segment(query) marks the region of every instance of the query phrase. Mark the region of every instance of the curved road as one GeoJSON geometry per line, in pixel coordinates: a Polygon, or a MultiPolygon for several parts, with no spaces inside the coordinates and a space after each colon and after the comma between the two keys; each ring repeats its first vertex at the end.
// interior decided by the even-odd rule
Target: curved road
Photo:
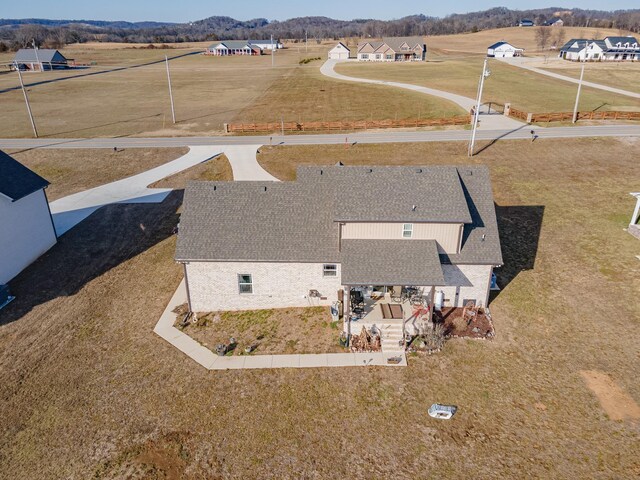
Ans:
{"type": "MultiPolygon", "coordinates": [[[[335,72],[334,68],[336,64],[350,62],[353,60],[327,60],[319,70],[324,75],[339,80],[396,87],[428,95],[438,97],[453,102],[468,113],[476,104],[476,100],[460,95],[444,91],[416,85],[398,82],[352,77],[335,72]]],[[[523,123],[500,114],[484,114],[481,108],[479,119],[479,129],[499,129],[510,128],[514,129],[523,125],[523,123]]]]}
{"type": "MultiPolygon", "coordinates": [[[[500,60],[510,65],[525,69],[536,73],[558,79],[564,81],[579,84],[579,79],[574,78],[552,72],[539,68],[527,65],[528,58],[524,57],[515,57],[511,58],[500,58],[500,60]]],[[[586,81],[582,81],[583,86],[602,90],[634,98],[640,99],[640,93],[633,92],[596,83],[586,81]]]]}

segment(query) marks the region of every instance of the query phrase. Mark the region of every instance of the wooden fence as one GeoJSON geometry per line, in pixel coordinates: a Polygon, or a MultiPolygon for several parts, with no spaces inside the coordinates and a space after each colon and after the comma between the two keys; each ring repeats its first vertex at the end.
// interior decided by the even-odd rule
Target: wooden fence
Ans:
{"type": "MultiPolygon", "coordinates": [[[[532,123],[544,123],[568,121],[572,121],[574,113],[570,112],[542,113],[528,113],[512,108],[511,107],[509,115],[518,119],[532,123]]],[[[640,120],[640,112],[608,111],[590,111],[586,112],[578,112],[577,120],[640,120]]]]}
{"type": "Polygon", "coordinates": [[[468,115],[436,119],[419,119],[359,121],[312,122],[295,122],[249,123],[225,124],[225,132],[230,133],[279,132],[283,131],[289,132],[326,131],[324,130],[344,131],[396,128],[412,128],[434,126],[467,125],[471,124],[471,117],[468,115]]]}

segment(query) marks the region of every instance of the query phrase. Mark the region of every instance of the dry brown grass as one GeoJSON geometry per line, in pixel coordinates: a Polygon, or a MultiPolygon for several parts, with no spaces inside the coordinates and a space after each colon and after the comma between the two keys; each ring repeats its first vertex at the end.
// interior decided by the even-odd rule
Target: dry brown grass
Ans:
{"type": "MultiPolygon", "coordinates": [[[[478,83],[485,55],[431,54],[426,62],[376,64],[366,63],[354,63],[338,65],[335,71],[351,76],[401,82],[429,87],[466,96],[470,98],[476,98],[478,83]]],[[[489,61],[491,76],[485,81],[483,93],[483,102],[492,102],[500,104],[510,103],[516,108],[529,112],[550,112],[573,111],[577,85],[533,72],[493,59],[489,61]]],[[[583,88],[580,100],[580,111],[601,110],[640,110],[640,100],[592,88],[583,88]]]]}
{"type": "MultiPolygon", "coordinates": [[[[269,54],[258,57],[216,57],[200,55],[206,44],[175,45],[170,49],[135,49],[123,44],[86,44],[69,46],[63,50],[64,54],[80,63],[97,62],[88,69],[24,74],[34,115],[41,136],[56,137],[209,135],[223,132],[223,123],[230,123],[280,120],[282,115],[286,121],[317,120],[403,118],[421,113],[423,117],[447,115],[460,112],[456,106],[439,99],[409,92],[394,95],[395,102],[370,100],[384,97],[391,90],[378,86],[356,85],[326,78],[319,73],[320,60],[301,66],[298,62],[304,58],[321,57],[324,61],[329,45],[309,43],[308,54],[300,44],[277,52],[274,69],[269,54]],[[170,63],[177,124],[172,124],[164,58],[165,54],[172,59],[170,63]]],[[[0,75],[0,98],[4,114],[0,120],[2,137],[30,137],[32,133],[16,73],[0,75]]]]}
{"type": "MultiPolygon", "coordinates": [[[[223,312],[201,313],[197,315],[198,323],[190,323],[181,329],[213,352],[218,344],[229,344],[229,339],[233,337],[237,342],[237,348],[233,351],[232,355],[243,355],[245,347],[255,347],[253,354],[292,354],[346,352],[344,348],[340,347],[338,343],[340,328],[333,322],[328,307],[312,307],[264,310],[253,310],[241,312],[223,312]]],[[[179,316],[178,321],[183,320],[179,316]]]]}
{"type": "Polygon", "coordinates": [[[226,155],[222,154],[210,160],[163,179],[150,185],[149,188],[161,188],[184,189],[187,182],[191,180],[214,181],[229,181],[233,180],[232,168],[226,155]]]}
{"type": "MultiPolygon", "coordinates": [[[[603,62],[601,63],[589,63],[585,66],[584,81],[587,81],[635,92],[640,93],[640,64],[636,62],[603,62]]],[[[572,77],[577,79],[580,77],[581,65],[574,62],[555,62],[546,66],[544,65],[536,65],[551,72],[572,77]]]]}
{"type": "MultiPolygon", "coordinates": [[[[503,290],[490,304],[497,335],[493,342],[450,341],[439,355],[411,358],[409,368],[362,368],[208,372],[151,332],[178,283],[182,270],[173,262],[175,213],[181,202],[177,192],[160,205],[117,205],[102,209],[61,238],[59,244],[16,279],[12,286],[18,298],[0,313],[0,478],[150,478],[170,475],[181,478],[521,478],[636,478],[640,472],[640,432],[635,424],[608,419],[579,373],[584,370],[604,372],[637,403],[640,399],[638,337],[640,323],[638,241],[623,231],[634,203],[627,192],[635,190],[640,173],[637,139],[566,139],[535,142],[500,142],[472,160],[490,165],[503,238],[505,266],[499,276],[503,290]],[[458,404],[458,413],[449,423],[431,419],[425,412],[433,402],[458,404]]],[[[370,155],[378,163],[465,163],[464,144],[393,145],[370,155]]],[[[348,151],[327,146],[316,161],[331,164],[344,157],[350,165],[372,147],[361,145],[348,151]]],[[[297,151],[304,158],[318,151],[297,151]]]]}
{"type": "Polygon", "coordinates": [[[111,149],[79,149],[75,150],[61,149],[33,149],[18,151],[6,151],[23,164],[48,180],[51,184],[47,189],[47,196],[50,201],[75,193],[137,174],[176,159],[188,152],[188,147],[178,148],[141,148],[119,149],[116,153],[111,149]]]}
{"type": "MultiPolygon", "coordinates": [[[[535,39],[536,27],[530,28],[511,27],[509,28],[493,29],[475,33],[435,36],[426,37],[427,47],[447,52],[466,53],[478,53],[486,55],[487,47],[498,41],[506,41],[520,48],[524,48],[527,56],[535,54],[543,54],[553,55],[558,52],[546,50],[541,53],[535,39]]],[[[608,29],[573,27],[562,27],[565,33],[565,42],[573,38],[602,38],[606,36],[633,35],[633,33],[616,29],[608,29]]],[[[550,27],[549,30],[555,35],[559,27],[550,27]]]]}

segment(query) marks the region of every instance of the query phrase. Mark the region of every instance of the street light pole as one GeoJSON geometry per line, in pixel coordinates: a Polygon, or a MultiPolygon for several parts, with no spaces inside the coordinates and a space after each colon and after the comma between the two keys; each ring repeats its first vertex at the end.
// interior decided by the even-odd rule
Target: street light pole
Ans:
{"type": "Polygon", "coordinates": [[[581,69],[581,71],[576,98],[572,119],[572,123],[577,123],[578,110],[579,100],[583,79],[584,72],[586,61],[588,42],[585,42],[585,52],[581,69]]]}
{"type": "Polygon", "coordinates": [[[43,68],[42,67],[42,63],[40,63],[39,59],[38,50],[35,43],[35,39],[33,39],[32,42],[32,44],[35,54],[36,61],[39,67],[39,71],[42,72],[43,68]]]}
{"type": "Polygon", "coordinates": [[[18,72],[20,83],[24,97],[28,113],[35,138],[38,138],[38,134],[31,110],[29,101],[27,93],[25,89],[21,73],[19,64],[15,61],[15,65],[18,72]]]}
{"type": "Polygon", "coordinates": [[[481,104],[481,100],[483,87],[484,83],[484,79],[490,75],[490,71],[487,70],[487,63],[488,59],[485,58],[483,66],[483,71],[480,80],[478,90],[476,106],[474,111],[474,115],[471,139],[468,150],[468,156],[473,157],[475,140],[477,128],[479,112],[481,104]]]}
{"type": "Polygon", "coordinates": [[[169,93],[170,95],[171,108],[173,124],[177,123],[176,122],[175,111],[174,106],[174,102],[172,93],[172,89],[170,73],[168,59],[169,58],[165,55],[166,68],[168,80],[169,93]]]}

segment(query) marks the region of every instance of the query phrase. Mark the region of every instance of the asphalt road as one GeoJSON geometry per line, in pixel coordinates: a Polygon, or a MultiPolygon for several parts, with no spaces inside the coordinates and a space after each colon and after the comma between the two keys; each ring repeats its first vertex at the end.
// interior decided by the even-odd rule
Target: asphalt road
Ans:
{"type": "MultiPolygon", "coordinates": [[[[97,138],[75,139],[48,138],[34,139],[0,139],[0,149],[61,148],[69,149],[88,148],[139,148],[220,145],[302,145],[358,143],[403,143],[424,142],[469,141],[471,130],[411,131],[384,131],[335,134],[270,136],[266,135],[256,136],[173,137],[141,138],[132,137],[118,138],[97,138]]],[[[610,125],[540,128],[525,125],[515,130],[477,130],[477,140],[489,140],[530,139],[532,128],[540,139],[553,138],[609,137],[640,136],[640,125],[610,125]]]]}

